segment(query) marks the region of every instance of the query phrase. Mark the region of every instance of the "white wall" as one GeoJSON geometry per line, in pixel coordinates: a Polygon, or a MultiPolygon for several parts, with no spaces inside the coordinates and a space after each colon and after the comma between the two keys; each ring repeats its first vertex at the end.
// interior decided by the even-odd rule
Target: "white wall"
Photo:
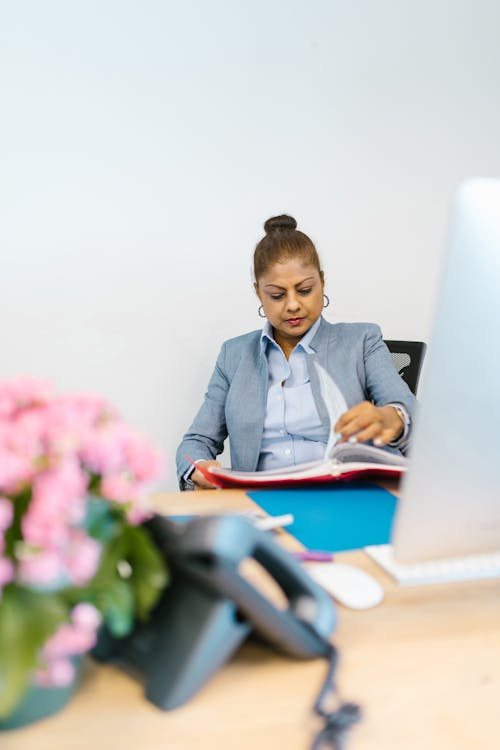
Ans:
{"type": "Polygon", "coordinates": [[[267,216],[287,211],[317,243],[327,274],[330,319],[379,321],[387,338],[427,338],[450,198],[457,181],[469,175],[500,175],[500,46],[498,42],[500,7],[495,0],[345,1],[337,0],[167,1],[157,0],[4,0],[0,4],[0,220],[2,327],[1,378],[22,372],[53,378],[61,389],[96,390],[111,398],[132,422],[150,434],[166,453],[170,476],[164,486],[174,487],[173,457],[176,445],[199,403],[222,339],[259,326],[251,283],[251,254],[267,216]]]}

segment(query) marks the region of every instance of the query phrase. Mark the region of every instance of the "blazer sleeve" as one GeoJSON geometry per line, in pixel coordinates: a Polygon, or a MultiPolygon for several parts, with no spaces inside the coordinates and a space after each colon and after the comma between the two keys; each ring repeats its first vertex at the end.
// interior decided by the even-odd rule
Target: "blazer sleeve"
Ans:
{"type": "Polygon", "coordinates": [[[415,414],[417,403],[415,396],[397,371],[392,356],[383,340],[381,330],[377,325],[371,324],[368,329],[364,344],[364,361],[366,380],[366,389],[369,396],[375,405],[380,406],[396,403],[403,404],[410,418],[410,429],[403,444],[398,444],[398,449],[405,452],[408,447],[411,431],[411,425],[415,414]]]}
{"type": "Polygon", "coordinates": [[[224,441],[228,435],[225,416],[225,405],[230,384],[225,369],[226,343],[221,349],[202,404],[191,425],[183,437],[176,454],[177,475],[180,489],[192,489],[192,483],[185,481],[184,476],[192,465],[186,456],[193,460],[212,460],[223,451],[224,441]]]}

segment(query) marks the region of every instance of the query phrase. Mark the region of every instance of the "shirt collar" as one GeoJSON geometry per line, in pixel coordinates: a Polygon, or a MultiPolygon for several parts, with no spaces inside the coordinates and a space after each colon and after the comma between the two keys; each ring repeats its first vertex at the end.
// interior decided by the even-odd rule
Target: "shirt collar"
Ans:
{"type": "MultiPolygon", "coordinates": [[[[301,347],[308,355],[315,352],[310,345],[313,338],[318,330],[321,323],[321,316],[320,316],[298,343],[295,348],[301,347]]],[[[261,335],[261,350],[265,352],[269,343],[275,346],[278,346],[274,340],[272,327],[266,319],[261,335]]]]}

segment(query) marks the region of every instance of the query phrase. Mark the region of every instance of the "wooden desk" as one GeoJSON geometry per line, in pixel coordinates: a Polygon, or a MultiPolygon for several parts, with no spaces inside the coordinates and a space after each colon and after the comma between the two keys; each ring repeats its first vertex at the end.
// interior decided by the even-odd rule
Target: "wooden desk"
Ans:
{"type": "MultiPolygon", "coordinates": [[[[338,682],[344,698],[358,701],[364,708],[364,721],[352,730],[348,750],[498,750],[500,746],[500,580],[400,589],[361,552],[342,554],[342,560],[351,561],[375,575],[385,585],[386,599],[378,608],[361,612],[339,608],[340,625],[333,637],[342,654],[338,682]]],[[[167,714],[143,700],[141,685],[113,667],[89,664],[81,689],[62,713],[26,729],[0,734],[1,750],[104,750],[116,746],[121,750],[252,750],[308,750],[317,723],[310,711],[326,669],[322,660],[305,662],[286,659],[268,649],[249,643],[214,677],[188,705],[167,714]]],[[[173,513],[197,512],[250,507],[254,505],[241,491],[172,494],[158,497],[158,506],[173,513]]]]}

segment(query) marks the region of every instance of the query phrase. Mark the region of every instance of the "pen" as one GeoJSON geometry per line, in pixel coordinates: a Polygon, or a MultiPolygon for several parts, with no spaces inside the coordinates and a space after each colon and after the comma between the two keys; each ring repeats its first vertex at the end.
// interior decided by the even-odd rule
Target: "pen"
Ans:
{"type": "Polygon", "coordinates": [[[266,531],[284,527],[293,524],[294,520],[294,516],[291,514],[284,514],[284,515],[259,518],[253,521],[256,528],[266,531]]]}
{"type": "Polygon", "coordinates": [[[323,562],[330,562],[334,560],[334,555],[330,552],[325,551],[309,550],[302,551],[294,551],[291,553],[294,557],[300,561],[323,562]]]}
{"type": "MultiPolygon", "coordinates": [[[[254,511],[246,511],[242,513],[229,513],[227,511],[219,513],[219,515],[232,515],[241,516],[248,519],[257,529],[266,531],[278,529],[293,524],[295,517],[291,514],[285,514],[277,516],[263,516],[254,511]]],[[[178,514],[173,515],[166,514],[166,517],[175,522],[186,522],[203,516],[199,514],[182,515],[178,514]]]]}

